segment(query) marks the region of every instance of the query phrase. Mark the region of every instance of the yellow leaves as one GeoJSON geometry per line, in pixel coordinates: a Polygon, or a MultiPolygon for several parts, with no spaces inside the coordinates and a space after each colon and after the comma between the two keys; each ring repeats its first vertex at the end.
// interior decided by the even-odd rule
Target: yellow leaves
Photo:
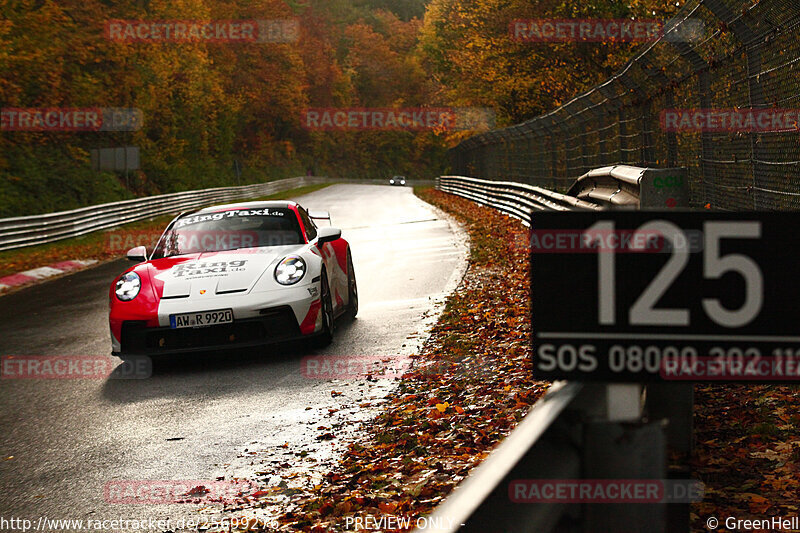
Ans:
{"type": "Polygon", "coordinates": [[[443,403],[439,403],[435,405],[436,408],[439,412],[443,413],[446,411],[450,404],[447,402],[443,403]]]}

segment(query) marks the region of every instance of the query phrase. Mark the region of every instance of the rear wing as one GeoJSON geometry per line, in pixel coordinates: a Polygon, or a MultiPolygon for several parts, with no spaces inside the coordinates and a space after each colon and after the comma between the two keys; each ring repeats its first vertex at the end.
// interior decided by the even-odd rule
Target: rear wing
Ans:
{"type": "Polygon", "coordinates": [[[331,224],[331,219],[329,211],[315,210],[308,210],[308,214],[311,219],[315,221],[320,220],[327,220],[329,226],[331,224]]]}

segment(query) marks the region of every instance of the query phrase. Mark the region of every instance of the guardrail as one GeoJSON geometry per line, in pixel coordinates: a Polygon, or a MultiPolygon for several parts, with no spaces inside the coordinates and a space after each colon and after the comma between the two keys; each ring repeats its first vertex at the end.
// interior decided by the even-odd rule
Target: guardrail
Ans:
{"type": "MultiPolygon", "coordinates": [[[[510,496],[514,480],[641,479],[662,480],[667,477],[666,458],[667,446],[684,453],[691,449],[692,385],[681,384],[601,384],[583,385],[571,382],[555,382],[541,400],[536,402],[520,423],[426,520],[425,532],[452,533],[456,531],[483,533],[645,531],[649,533],[689,530],[688,503],[645,504],[515,503],[510,496]]],[[[666,195],[675,193],[667,186],[645,192],[656,180],[678,175],[683,169],[658,170],[616,166],[589,172],[574,183],[568,196],[521,183],[491,181],[455,176],[443,176],[437,180],[437,189],[463,197],[510,215],[530,226],[532,212],[542,210],[646,208],[651,200],[656,208],[666,195]]],[[[670,475],[685,478],[689,472],[672,469],[670,475]]],[[[680,180],[664,181],[671,185],[680,180]]]]}
{"type": "Polygon", "coordinates": [[[522,183],[490,180],[459,176],[443,176],[437,179],[437,188],[445,192],[458,195],[499,210],[522,221],[529,226],[529,212],[544,210],[559,210],[644,209],[685,207],[689,205],[687,168],[660,169],[635,167],[626,165],[615,165],[592,170],[578,178],[565,194],[522,183]]]}
{"type": "Polygon", "coordinates": [[[530,211],[549,210],[565,211],[570,210],[595,210],[602,209],[601,205],[542,188],[514,182],[491,181],[459,176],[443,176],[438,178],[436,187],[440,190],[472,200],[482,205],[489,206],[516,218],[528,225],[530,225],[530,211]]]}
{"type": "Polygon", "coordinates": [[[211,204],[263,196],[302,186],[324,182],[325,178],[297,177],[259,184],[235,187],[228,187],[182,192],[104,204],[49,214],[0,219],[0,251],[57,241],[62,239],[76,237],[99,230],[112,228],[123,224],[211,204]]]}
{"type": "Polygon", "coordinates": [[[0,251],[47,243],[67,238],[76,237],[100,230],[112,228],[127,223],[146,219],[165,214],[172,214],[184,210],[211,204],[263,196],[302,186],[327,182],[326,178],[296,177],[266,183],[234,187],[227,187],[183,192],[97,205],[68,211],[38,215],[0,219],[0,251]]]}
{"type": "Polygon", "coordinates": [[[568,190],[567,195],[611,209],[659,209],[689,206],[688,168],[670,168],[662,169],[637,167],[625,165],[615,165],[592,170],[579,177],[568,190]]]}

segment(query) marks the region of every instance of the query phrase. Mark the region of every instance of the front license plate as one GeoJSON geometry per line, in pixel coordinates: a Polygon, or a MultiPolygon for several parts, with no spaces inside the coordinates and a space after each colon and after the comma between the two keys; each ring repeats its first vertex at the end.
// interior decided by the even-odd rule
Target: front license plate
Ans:
{"type": "Polygon", "coordinates": [[[170,325],[171,329],[204,327],[213,325],[224,324],[233,322],[233,314],[231,309],[199,312],[176,314],[170,315],[170,325]]]}

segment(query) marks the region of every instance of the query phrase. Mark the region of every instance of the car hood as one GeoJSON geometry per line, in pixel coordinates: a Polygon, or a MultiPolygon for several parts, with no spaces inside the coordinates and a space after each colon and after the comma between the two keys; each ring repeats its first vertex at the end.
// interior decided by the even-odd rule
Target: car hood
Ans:
{"type": "Polygon", "coordinates": [[[209,292],[219,295],[250,291],[267,271],[272,269],[277,261],[290,254],[299,254],[306,245],[287,246],[242,249],[224,252],[205,252],[153,260],[149,262],[149,267],[156,291],[162,299],[181,298],[204,295],[209,292]]]}

